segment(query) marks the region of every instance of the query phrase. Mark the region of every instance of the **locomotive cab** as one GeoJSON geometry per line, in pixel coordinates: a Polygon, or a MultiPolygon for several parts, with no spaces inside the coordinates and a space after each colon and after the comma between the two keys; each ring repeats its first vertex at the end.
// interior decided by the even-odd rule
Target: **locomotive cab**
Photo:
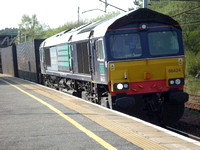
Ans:
{"type": "Polygon", "coordinates": [[[184,108],[184,104],[188,99],[188,94],[183,91],[185,72],[185,61],[181,30],[181,29],[176,27],[179,25],[170,25],[157,22],[140,22],[142,23],[122,26],[118,28],[108,30],[106,37],[107,50],[108,56],[108,80],[110,92],[116,107],[121,108],[127,108],[127,107],[135,109],[131,106],[135,105],[136,109],[138,103],[143,103],[143,109],[146,110],[148,114],[156,113],[163,121],[172,122],[179,119],[183,114],[184,108]]]}

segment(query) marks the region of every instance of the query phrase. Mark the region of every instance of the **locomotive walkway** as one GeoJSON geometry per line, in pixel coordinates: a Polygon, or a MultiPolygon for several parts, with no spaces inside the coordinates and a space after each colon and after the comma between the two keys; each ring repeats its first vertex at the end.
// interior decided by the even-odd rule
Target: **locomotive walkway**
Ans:
{"type": "Polygon", "coordinates": [[[44,87],[40,85],[16,78],[11,77],[0,74],[0,149],[48,149],[67,149],[71,150],[80,149],[90,149],[94,150],[101,149],[124,149],[138,150],[143,149],[150,150],[165,150],[169,149],[178,150],[183,149],[200,150],[200,143],[196,141],[189,139],[162,128],[150,124],[140,120],[96,105],[55,90],[44,87]]]}

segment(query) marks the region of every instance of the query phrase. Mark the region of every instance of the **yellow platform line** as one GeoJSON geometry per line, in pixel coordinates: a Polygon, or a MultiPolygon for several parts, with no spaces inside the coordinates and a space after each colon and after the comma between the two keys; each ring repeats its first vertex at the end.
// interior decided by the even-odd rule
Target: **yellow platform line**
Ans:
{"type": "Polygon", "coordinates": [[[71,96],[62,95],[61,93],[55,92],[52,94],[53,89],[50,88],[47,90],[43,87],[39,85],[35,84],[36,85],[22,83],[22,79],[12,78],[8,78],[13,82],[19,84],[40,94],[50,98],[55,101],[60,103],[69,108],[78,112],[103,127],[118,135],[119,136],[145,150],[168,150],[168,148],[161,144],[155,142],[145,137],[140,135],[133,131],[123,125],[118,124],[118,122],[112,120],[115,118],[110,119],[104,116],[98,115],[97,113],[93,113],[99,111],[96,107],[95,110],[88,109],[81,106],[79,105],[81,104],[79,100],[71,97],[71,96]]]}
{"type": "Polygon", "coordinates": [[[8,84],[17,89],[23,93],[27,95],[41,103],[49,108],[53,111],[55,112],[66,120],[72,124],[77,128],[86,134],[100,144],[107,149],[112,150],[116,150],[118,149],[114,147],[105,141],[101,138],[96,135],[92,132],[84,127],[80,124],[68,116],[66,115],[62,112],[54,107],[43,100],[29,93],[18,87],[3,79],[0,79],[3,82],[8,84]]]}

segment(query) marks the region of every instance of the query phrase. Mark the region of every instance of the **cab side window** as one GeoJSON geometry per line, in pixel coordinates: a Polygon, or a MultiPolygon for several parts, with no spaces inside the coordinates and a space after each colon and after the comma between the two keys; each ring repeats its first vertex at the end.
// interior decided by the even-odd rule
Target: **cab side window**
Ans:
{"type": "Polygon", "coordinates": [[[103,45],[103,41],[101,38],[99,41],[98,39],[95,43],[96,49],[96,56],[97,60],[102,61],[104,61],[105,57],[103,45]]]}

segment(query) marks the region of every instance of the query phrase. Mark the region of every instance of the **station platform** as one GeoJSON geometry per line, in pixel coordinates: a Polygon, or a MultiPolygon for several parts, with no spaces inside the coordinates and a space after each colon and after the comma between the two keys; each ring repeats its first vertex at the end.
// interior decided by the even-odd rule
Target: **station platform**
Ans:
{"type": "Polygon", "coordinates": [[[151,124],[136,118],[114,111],[61,92],[24,80],[0,74],[0,150],[11,149],[44,149],[85,150],[115,149],[124,150],[200,150],[200,142],[188,138],[151,124]]]}

